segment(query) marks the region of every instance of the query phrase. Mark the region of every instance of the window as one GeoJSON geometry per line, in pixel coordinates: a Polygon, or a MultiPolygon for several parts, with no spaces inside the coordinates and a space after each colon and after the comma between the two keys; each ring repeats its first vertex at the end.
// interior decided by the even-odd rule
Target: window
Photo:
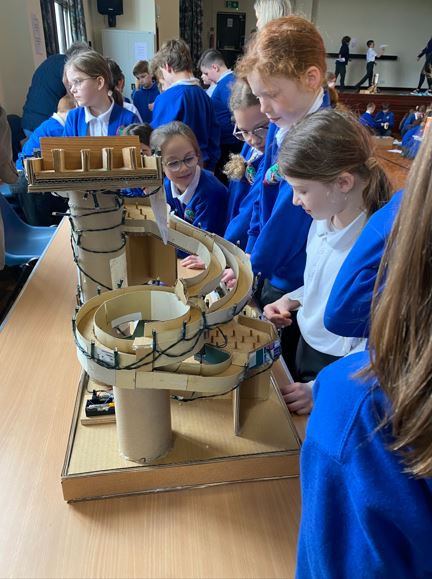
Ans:
{"type": "Polygon", "coordinates": [[[72,43],[72,34],[70,12],[70,8],[68,0],[54,0],[56,24],[56,28],[59,52],[64,54],[72,43]]]}

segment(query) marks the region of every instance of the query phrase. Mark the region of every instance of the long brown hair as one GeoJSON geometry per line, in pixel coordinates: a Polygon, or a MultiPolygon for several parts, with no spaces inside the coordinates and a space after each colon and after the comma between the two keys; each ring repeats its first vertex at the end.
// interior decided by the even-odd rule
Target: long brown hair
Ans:
{"type": "Polygon", "coordinates": [[[417,156],[411,168],[401,207],[390,236],[378,273],[372,307],[372,320],[370,336],[371,364],[367,374],[377,377],[381,386],[391,403],[391,414],[388,418],[395,439],[390,448],[401,453],[411,474],[421,477],[432,477],[432,159],[432,131],[429,126],[417,156]]]}
{"type": "Polygon", "coordinates": [[[310,179],[326,183],[334,181],[341,173],[346,171],[357,175],[367,183],[363,192],[363,203],[368,217],[389,200],[391,191],[391,185],[385,173],[373,155],[373,144],[371,136],[354,115],[344,108],[335,109],[327,108],[306,117],[297,123],[291,130],[288,137],[283,141],[279,153],[279,166],[281,174],[299,179],[310,179]]]}

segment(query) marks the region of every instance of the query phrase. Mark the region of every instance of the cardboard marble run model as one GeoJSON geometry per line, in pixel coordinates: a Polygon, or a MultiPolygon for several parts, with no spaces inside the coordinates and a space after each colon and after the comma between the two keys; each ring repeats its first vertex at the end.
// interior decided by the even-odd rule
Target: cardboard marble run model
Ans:
{"type": "Polygon", "coordinates": [[[242,380],[270,367],[278,352],[277,336],[271,324],[242,314],[251,296],[253,277],[249,261],[241,249],[214,234],[208,233],[169,215],[163,188],[163,177],[160,157],[141,157],[138,137],[119,137],[51,138],[41,139],[41,157],[24,160],[30,192],[52,191],[68,198],[72,253],[78,270],[78,307],[73,320],[73,329],[79,361],[91,379],[99,384],[113,386],[120,453],[127,459],[141,463],[151,461],[167,453],[172,445],[170,397],[172,391],[184,397],[219,395],[235,389],[242,380]],[[153,274],[166,268],[166,254],[162,255],[164,246],[171,246],[174,257],[176,249],[198,255],[206,265],[192,278],[175,280],[172,286],[160,284],[157,275],[152,276],[156,283],[133,285],[128,284],[128,271],[152,252],[153,274]],[[221,291],[221,278],[226,266],[234,270],[237,282],[232,291],[221,291]],[[141,253],[128,251],[128,242],[133,239],[156,239],[160,245],[146,245],[141,253]],[[146,188],[145,198],[124,198],[119,190],[133,187],[146,188]]]}

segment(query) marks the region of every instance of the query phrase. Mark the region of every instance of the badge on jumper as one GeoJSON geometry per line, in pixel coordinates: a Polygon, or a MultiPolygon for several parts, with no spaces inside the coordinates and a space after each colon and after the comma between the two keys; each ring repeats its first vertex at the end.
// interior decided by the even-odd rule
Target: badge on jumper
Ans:
{"type": "Polygon", "coordinates": [[[193,222],[195,218],[195,214],[193,210],[192,209],[186,208],[184,212],[184,218],[188,221],[192,223],[194,223],[193,222]]]}
{"type": "Polygon", "coordinates": [[[276,163],[270,167],[267,171],[265,175],[264,182],[266,185],[270,184],[274,184],[279,182],[283,180],[279,172],[279,167],[278,163],[276,163]]]}

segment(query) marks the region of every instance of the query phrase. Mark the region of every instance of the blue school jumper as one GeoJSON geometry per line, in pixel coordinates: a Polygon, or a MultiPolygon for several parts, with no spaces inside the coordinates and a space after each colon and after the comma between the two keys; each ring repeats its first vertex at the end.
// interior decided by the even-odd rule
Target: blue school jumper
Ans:
{"type": "Polygon", "coordinates": [[[368,351],[346,357],[330,365],[319,374],[314,386],[314,407],[308,422],[307,433],[301,452],[302,515],[299,536],[296,575],[298,579],[328,579],[332,578],[369,579],[399,579],[432,577],[431,539],[432,535],[432,479],[417,479],[403,472],[404,466],[399,455],[389,450],[389,445],[393,440],[390,427],[378,428],[389,407],[389,402],[375,380],[356,379],[355,374],[367,365],[369,360],[368,351]]]}
{"type": "Polygon", "coordinates": [[[363,126],[374,129],[379,130],[380,127],[373,116],[373,115],[366,111],[366,112],[361,115],[359,119],[360,122],[363,126]]]}
{"type": "Polygon", "coordinates": [[[143,122],[151,123],[153,115],[151,110],[149,110],[148,105],[154,102],[159,94],[159,90],[158,86],[156,82],[154,82],[151,87],[147,88],[142,87],[137,90],[133,92],[133,103],[138,110],[142,118],[143,122]]]}
{"type": "Polygon", "coordinates": [[[382,134],[389,130],[393,130],[395,121],[394,113],[390,111],[387,112],[381,111],[375,115],[375,121],[378,125],[378,129],[382,134]],[[384,129],[384,124],[388,122],[389,126],[388,129],[384,129]]]}
{"type": "Polygon", "coordinates": [[[231,94],[231,90],[232,86],[235,81],[235,75],[231,73],[225,76],[218,81],[211,95],[211,97],[216,117],[221,129],[220,143],[223,145],[228,145],[238,143],[237,139],[233,136],[234,125],[232,121],[232,114],[229,106],[229,102],[231,94]]]}
{"type": "Polygon", "coordinates": [[[344,262],[336,278],[326,306],[324,317],[324,324],[327,330],[341,336],[363,338],[369,336],[369,321],[372,297],[378,269],[383,253],[403,196],[403,191],[398,191],[389,202],[370,217],[359,237],[344,262]]]}
{"type": "MultiPolygon", "coordinates": [[[[85,107],[80,107],[70,111],[68,114],[64,130],[63,136],[88,136],[88,125],[85,121],[85,107]]],[[[126,126],[133,123],[139,123],[138,117],[132,112],[114,103],[114,105],[110,116],[108,128],[108,136],[116,136],[118,129],[123,126],[126,126]]]]}
{"type": "MultiPolygon", "coordinates": [[[[275,125],[270,124],[266,144],[266,149],[263,162],[263,171],[265,176],[258,199],[255,203],[252,215],[246,252],[251,254],[251,265],[255,274],[261,273],[261,279],[268,279],[271,285],[285,292],[292,291],[303,285],[303,274],[306,261],[306,241],[312,219],[301,207],[293,205],[293,191],[291,186],[274,171],[275,165],[279,151],[276,139],[276,133],[278,129],[275,125]]],[[[324,92],[321,108],[330,107],[330,98],[328,92],[324,92]]]]}
{"type": "MultiPolygon", "coordinates": [[[[250,163],[251,173],[255,173],[251,184],[245,175],[241,180],[231,180],[228,189],[227,228],[224,235],[225,239],[245,249],[248,237],[248,232],[254,203],[260,191],[261,183],[263,176],[261,167],[263,159],[263,154],[250,163]]],[[[256,150],[246,143],[243,148],[240,155],[248,162],[256,150]]]]}
{"type": "Polygon", "coordinates": [[[173,211],[177,216],[199,228],[222,236],[225,230],[226,222],[227,190],[225,186],[209,171],[201,169],[200,179],[192,198],[187,205],[182,204],[180,200],[172,195],[171,182],[168,178],[164,178],[164,183],[167,201],[173,211]]]}
{"type": "Polygon", "coordinates": [[[402,124],[400,128],[401,135],[403,136],[409,129],[411,124],[416,120],[416,116],[415,113],[410,113],[405,119],[402,124]]]}
{"type": "Polygon", "coordinates": [[[417,137],[420,137],[422,133],[422,125],[417,125],[406,132],[402,138],[402,147],[404,151],[404,156],[412,160],[416,155],[419,149],[421,142],[417,137]]]}
{"type": "Polygon", "coordinates": [[[203,159],[208,169],[213,170],[220,156],[220,128],[217,122],[211,100],[202,88],[195,84],[174,84],[156,98],[153,113],[152,128],[157,127],[175,120],[183,122],[191,128],[197,137],[203,159]]]}
{"type": "Polygon", "coordinates": [[[64,127],[56,118],[52,117],[45,121],[38,127],[34,131],[24,145],[16,163],[17,170],[23,170],[23,158],[30,157],[32,156],[35,149],[40,149],[40,137],[59,137],[63,135],[64,127]]]}

